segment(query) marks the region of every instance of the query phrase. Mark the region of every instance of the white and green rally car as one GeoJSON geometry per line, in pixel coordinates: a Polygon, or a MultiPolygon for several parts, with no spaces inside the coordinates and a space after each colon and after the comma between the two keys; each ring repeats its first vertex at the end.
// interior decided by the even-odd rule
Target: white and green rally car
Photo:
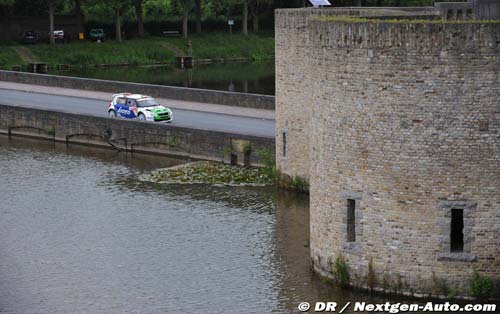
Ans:
{"type": "Polygon", "coordinates": [[[171,122],[173,117],[171,110],[161,105],[152,97],[138,94],[123,93],[113,95],[113,99],[109,105],[108,110],[108,115],[111,117],[117,117],[117,116],[130,119],[137,119],[147,121],[158,121],[171,122]]]}

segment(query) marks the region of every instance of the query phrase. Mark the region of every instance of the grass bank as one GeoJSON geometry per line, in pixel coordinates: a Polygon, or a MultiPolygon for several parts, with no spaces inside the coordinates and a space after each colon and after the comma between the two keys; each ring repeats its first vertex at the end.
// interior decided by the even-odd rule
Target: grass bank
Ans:
{"type": "MultiPolygon", "coordinates": [[[[274,58],[274,36],[270,34],[266,35],[256,35],[250,34],[247,36],[236,34],[230,35],[226,33],[217,33],[211,34],[201,35],[190,38],[193,46],[193,57],[196,59],[217,59],[240,58],[246,58],[252,61],[259,61],[268,60],[274,58]]],[[[181,38],[176,38],[171,41],[186,52],[187,41],[181,38]]]]}
{"type": "MultiPolygon", "coordinates": [[[[97,43],[86,40],[51,46],[47,44],[39,44],[25,47],[41,61],[53,66],[60,64],[80,65],[87,66],[98,64],[120,64],[141,65],[174,62],[176,54],[182,53],[187,54],[187,41],[179,37],[164,38],[160,37],[148,37],[150,38],[126,40],[121,43],[111,40],[101,43],[97,43]]],[[[238,34],[230,35],[226,33],[213,33],[192,36],[190,37],[193,47],[193,56],[197,59],[222,59],[245,58],[251,61],[258,61],[274,58],[274,37],[270,35],[253,35],[245,36],[238,34]]],[[[13,65],[25,65],[24,61],[17,57],[12,47],[2,46],[0,52],[0,66],[7,69],[13,65]]]]}
{"type": "Polygon", "coordinates": [[[0,46],[0,68],[3,67],[10,67],[14,65],[19,65],[23,64],[23,60],[21,58],[13,48],[14,47],[8,46],[0,46]]]}

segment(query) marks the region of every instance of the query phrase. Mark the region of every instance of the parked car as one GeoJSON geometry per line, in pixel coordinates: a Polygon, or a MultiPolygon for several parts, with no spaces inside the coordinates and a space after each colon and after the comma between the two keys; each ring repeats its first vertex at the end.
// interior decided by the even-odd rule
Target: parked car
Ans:
{"type": "Polygon", "coordinates": [[[101,41],[101,42],[105,40],[105,34],[103,30],[104,29],[91,29],[90,32],[90,39],[94,41],[101,41]]]}
{"type": "Polygon", "coordinates": [[[23,39],[22,40],[23,44],[34,44],[38,43],[39,39],[39,34],[36,32],[32,30],[28,30],[30,31],[25,31],[23,35],[23,39]]]}
{"type": "Polygon", "coordinates": [[[108,107],[108,115],[111,117],[120,117],[130,119],[136,119],[145,121],[166,122],[171,122],[173,118],[172,110],[161,105],[152,97],[144,95],[127,93],[113,94],[113,98],[108,107]]]}
{"type": "Polygon", "coordinates": [[[64,31],[62,30],[55,30],[54,33],[54,38],[55,42],[64,43],[65,43],[65,38],[64,31]]]}

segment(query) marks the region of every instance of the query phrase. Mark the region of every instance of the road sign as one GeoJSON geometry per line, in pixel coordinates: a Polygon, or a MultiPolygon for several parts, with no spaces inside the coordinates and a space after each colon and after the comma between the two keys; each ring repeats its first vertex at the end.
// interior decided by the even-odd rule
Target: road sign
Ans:
{"type": "Polygon", "coordinates": [[[234,21],[235,20],[232,19],[228,20],[228,25],[232,26],[233,24],[234,26],[234,21]]]}
{"type": "Polygon", "coordinates": [[[329,6],[332,4],[327,0],[309,0],[309,1],[314,7],[325,6],[329,6]]]}

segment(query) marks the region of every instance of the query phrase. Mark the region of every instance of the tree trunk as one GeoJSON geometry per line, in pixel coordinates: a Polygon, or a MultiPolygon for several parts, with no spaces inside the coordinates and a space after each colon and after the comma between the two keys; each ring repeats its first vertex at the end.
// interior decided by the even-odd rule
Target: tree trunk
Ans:
{"type": "Polygon", "coordinates": [[[253,0],[255,1],[251,1],[249,7],[250,15],[252,19],[252,29],[254,33],[258,33],[259,29],[259,9],[258,5],[257,0],[253,0]]]}
{"type": "Polygon", "coordinates": [[[115,9],[115,21],[116,35],[116,39],[118,42],[122,42],[121,29],[121,14],[120,9],[115,9]]]}
{"type": "Polygon", "coordinates": [[[143,18],[142,13],[143,15],[142,5],[142,1],[144,0],[135,0],[134,4],[135,6],[135,10],[138,27],[138,36],[139,38],[143,38],[144,36],[144,29],[143,18]]]}
{"type": "Polygon", "coordinates": [[[201,21],[201,0],[195,0],[196,26],[196,32],[197,34],[201,34],[202,30],[201,21]]]}
{"type": "Polygon", "coordinates": [[[48,1],[49,9],[49,41],[51,45],[55,45],[54,32],[54,12],[53,1],[51,0],[48,1]]]}
{"type": "Polygon", "coordinates": [[[248,0],[244,0],[243,3],[243,12],[242,27],[242,31],[245,36],[248,35],[248,0]]]}
{"type": "Polygon", "coordinates": [[[259,31],[259,16],[257,13],[253,15],[252,19],[253,27],[253,31],[254,33],[258,33],[259,31]]]}
{"type": "Polygon", "coordinates": [[[84,21],[83,14],[81,8],[81,0],[75,0],[75,16],[76,14],[78,32],[80,33],[84,33],[84,21]]]}
{"type": "Polygon", "coordinates": [[[188,22],[189,4],[189,0],[184,0],[183,11],[183,17],[182,30],[183,36],[186,40],[188,37],[188,22]]]}

